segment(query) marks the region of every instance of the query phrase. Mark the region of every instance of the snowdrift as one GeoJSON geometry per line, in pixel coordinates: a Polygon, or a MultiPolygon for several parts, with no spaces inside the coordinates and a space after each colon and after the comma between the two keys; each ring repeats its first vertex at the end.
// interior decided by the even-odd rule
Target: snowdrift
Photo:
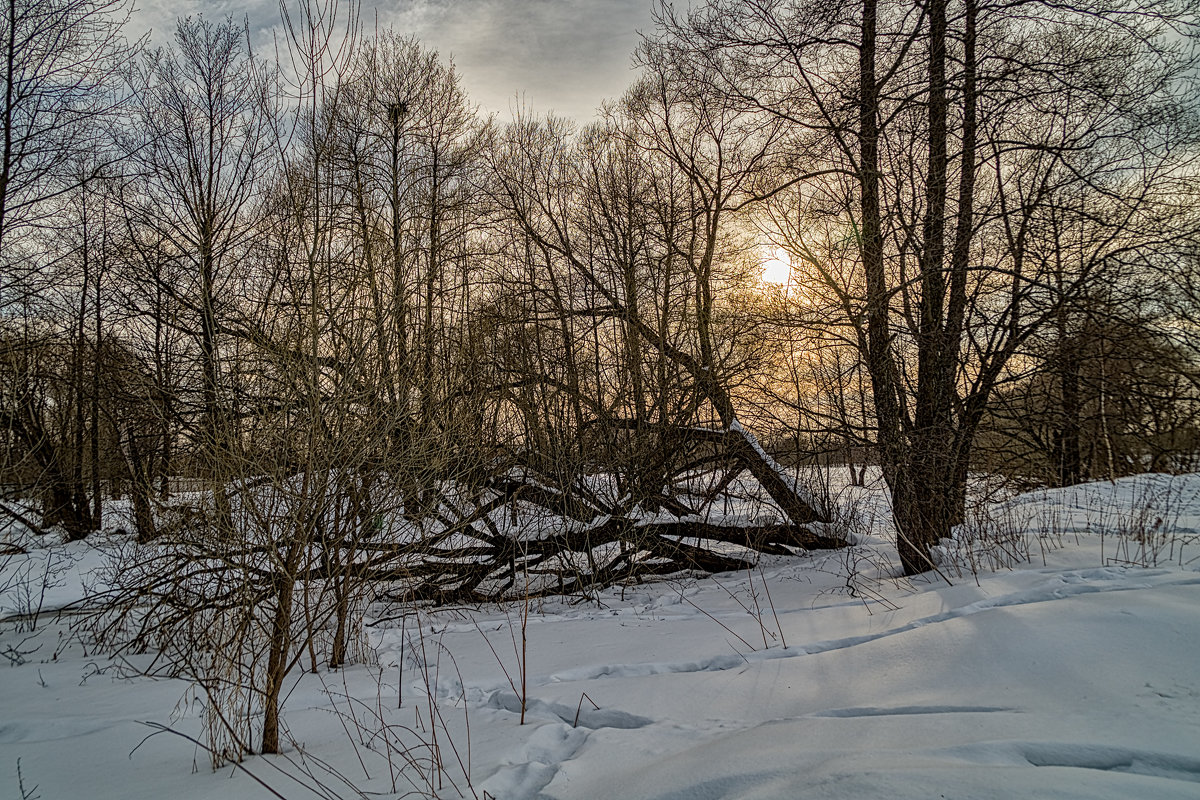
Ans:
{"type": "Polygon", "coordinates": [[[367,635],[376,663],[292,676],[284,709],[289,745],[280,756],[255,756],[213,774],[198,740],[205,710],[186,682],[136,676],[153,652],[112,661],[74,633],[75,617],[54,612],[83,597],[114,539],[11,549],[0,571],[0,796],[109,798],[327,798],[419,796],[497,798],[797,798],[928,797],[1196,798],[1200,786],[1200,476],[1147,476],[1018,496],[991,506],[942,544],[939,573],[910,581],[894,578],[884,493],[874,488],[846,490],[860,522],[851,548],[800,555],[765,555],[748,570],[611,587],[584,603],[577,597],[423,610],[379,604],[368,611],[367,635]]]}

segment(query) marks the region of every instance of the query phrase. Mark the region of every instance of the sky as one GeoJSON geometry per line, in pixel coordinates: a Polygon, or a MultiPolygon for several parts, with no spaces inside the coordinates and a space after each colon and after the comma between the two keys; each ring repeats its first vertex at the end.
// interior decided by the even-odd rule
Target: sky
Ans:
{"type": "MultiPolygon", "coordinates": [[[[604,100],[617,98],[634,78],[631,56],[639,42],[638,31],[652,31],[651,0],[379,0],[362,0],[361,15],[364,31],[393,26],[400,32],[415,34],[426,46],[451,56],[474,103],[507,119],[519,100],[538,113],[550,112],[587,123],[604,100]]],[[[202,13],[212,19],[228,14],[246,18],[258,39],[269,41],[271,28],[279,23],[279,0],[140,0],[130,34],[152,29],[152,44],[167,44],[177,18],[202,13]]]]}

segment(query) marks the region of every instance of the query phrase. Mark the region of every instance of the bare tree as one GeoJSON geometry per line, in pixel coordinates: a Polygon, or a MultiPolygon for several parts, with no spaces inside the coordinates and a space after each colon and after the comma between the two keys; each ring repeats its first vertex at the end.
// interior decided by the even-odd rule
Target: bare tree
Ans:
{"type": "MultiPolygon", "coordinates": [[[[1168,241],[1159,211],[1188,164],[1193,131],[1181,104],[1192,63],[1176,42],[1191,31],[1191,12],[1140,6],[1135,16],[1121,4],[1065,9],[1032,3],[1000,7],[937,0],[923,5],[873,0],[829,10],[767,0],[741,4],[710,3],[683,15],[661,6],[662,35],[654,44],[688,64],[747,113],[786,121],[792,134],[788,148],[801,168],[817,159],[832,166],[829,180],[805,182],[804,190],[824,218],[841,218],[836,237],[853,241],[852,261],[810,267],[834,293],[870,375],[878,452],[892,494],[901,563],[909,575],[932,567],[928,550],[961,519],[972,440],[988,398],[1015,352],[1050,321],[1054,308],[1081,290],[1103,259],[1168,241]],[[1101,238],[1083,270],[1071,272],[1061,291],[1044,291],[1054,264],[1030,255],[1031,235],[1045,228],[1055,208],[1072,195],[1102,200],[1101,238]]],[[[789,249],[798,254],[827,252],[820,226],[799,225],[789,249]]]]}
{"type": "Polygon", "coordinates": [[[39,489],[45,489],[44,524],[65,524],[73,536],[82,536],[95,525],[80,475],[73,475],[63,443],[53,442],[54,433],[44,426],[38,396],[31,391],[39,378],[27,370],[57,318],[38,295],[50,287],[49,272],[65,253],[46,246],[48,240],[41,237],[48,218],[59,212],[63,201],[104,166],[103,123],[120,104],[119,71],[137,49],[128,45],[120,32],[132,6],[122,0],[52,0],[44,1],[12,0],[0,6],[0,48],[3,52],[0,106],[0,308],[5,318],[0,358],[14,381],[0,405],[8,446],[16,444],[42,465],[39,489]],[[77,169],[83,155],[91,157],[86,170],[77,169]]]}
{"type": "MultiPolygon", "coordinates": [[[[532,252],[569,270],[579,288],[558,304],[558,315],[578,314],[578,300],[592,296],[592,314],[619,322],[616,333],[625,356],[614,366],[632,382],[632,419],[618,416],[606,420],[636,429],[649,425],[649,403],[641,374],[642,347],[655,352],[661,365],[686,376],[693,416],[705,406],[718,426],[710,432],[724,443],[742,469],[748,469],[796,527],[824,518],[825,511],[786,476],[739,421],[721,364],[728,356],[719,340],[721,271],[732,264],[728,220],[754,190],[779,128],[752,123],[673,72],[669,64],[659,64],[655,73],[629,95],[626,127],[617,124],[607,134],[613,142],[605,145],[597,132],[575,162],[554,135],[526,122],[516,123],[499,166],[499,200],[516,219],[532,252]],[[643,297],[643,278],[651,276],[666,292],[656,297],[643,297]]],[[[694,439],[702,436],[694,418],[687,423],[694,439]]]]}
{"type": "MultiPolygon", "coordinates": [[[[55,208],[46,202],[68,192],[90,176],[73,169],[74,158],[93,147],[103,134],[102,121],[120,105],[119,72],[137,50],[126,43],[121,31],[132,6],[123,0],[7,0],[0,9],[0,48],[4,48],[0,113],[0,248],[5,248],[5,281],[17,275],[18,262],[13,257],[17,233],[39,226],[55,208]]],[[[14,284],[0,285],[0,295],[6,303],[13,302],[14,284]]]]}
{"type": "Polygon", "coordinates": [[[159,48],[145,55],[130,75],[137,94],[129,124],[121,138],[127,157],[129,177],[124,193],[131,243],[143,265],[151,265],[161,280],[158,286],[184,313],[155,321],[179,326],[193,338],[199,351],[199,416],[196,429],[203,467],[213,482],[219,517],[228,517],[223,485],[229,476],[224,467],[228,452],[236,447],[230,396],[221,365],[222,312],[241,292],[233,264],[246,247],[259,207],[257,195],[273,153],[271,118],[272,71],[253,57],[248,48],[247,33],[230,18],[216,23],[200,17],[180,20],[173,49],[159,48]],[[159,265],[165,256],[169,272],[159,265]]]}

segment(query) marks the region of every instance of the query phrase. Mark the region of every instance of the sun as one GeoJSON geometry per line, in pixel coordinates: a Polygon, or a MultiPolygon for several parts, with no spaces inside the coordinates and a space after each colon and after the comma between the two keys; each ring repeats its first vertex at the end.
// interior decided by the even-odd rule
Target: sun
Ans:
{"type": "Polygon", "coordinates": [[[783,248],[775,247],[771,248],[762,248],[765,255],[762,261],[761,280],[765,283],[780,285],[784,285],[789,282],[792,266],[790,256],[783,248]]]}

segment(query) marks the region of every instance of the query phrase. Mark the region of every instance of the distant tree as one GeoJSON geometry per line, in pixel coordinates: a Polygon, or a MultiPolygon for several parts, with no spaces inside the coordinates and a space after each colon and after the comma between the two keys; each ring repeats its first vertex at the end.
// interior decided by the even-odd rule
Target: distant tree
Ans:
{"type": "Polygon", "coordinates": [[[1143,472],[1175,472],[1195,468],[1200,447],[1200,396],[1194,384],[1197,365],[1179,353],[1160,321],[1149,316],[1146,308],[1092,299],[1069,315],[1067,324],[1056,323],[1045,341],[1033,344],[1023,356],[1026,370],[1009,378],[997,391],[981,426],[980,463],[1035,484],[1064,485],[1143,472]]]}
{"type": "Polygon", "coordinates": [[[237,449],[231,396],[222,365],[221,338],[229,329],[228,318],[245,272],[234,267],[255,230],[254,221],[261,211],[258,195],[275,151],[271,115],[272,70],[250,54],[246,31],[230,18],[217,23],[200,17],[180,20],[173,47],[146,52],[129,74],[136,96],[119,141],[125,150],[127,182],[122,193],[129,230],[130,254],[143,266],[142,275],[155,277],[154,296],[168,300],[178,311],[170,314],[161,304],[148,309],[157,325],[173,325],[193,339],[198,352],[199,413],[194,422],[202,467],[212,479],[220,516],[228,516],[223,490],[231,449],[237,449]]]}
{"type": "Polygon", "coordinates": [[[120,73],[138,49],[125,41],[121,31],[133,6],[124,0],[11,0],[0,6],[0,318],[0,362],[10,381],[0,397],[0,418],[5,428],[5,461],[19,460],[11,447],[40,464],[33,488],[43,494],[43,523],[64,525],[72,536],[83,536],[100,522],[90,505],[82,480],[83,457],[82,448],[83,338],[77,339],[73,407],[78,410],[75,442],[60,441],[66,429],[48,425],[44,378],[52,363],[38,365],[48,346],[55,351],[62,309],[53,307],[47,294],[56,294],[55,278],[63,276],[60,260],[79,252],[74,245],[51,236],[69,196],[78,194],[106,166],[105,123],[121,105],[120,73]]]}
{"type": "Polygon", "coordinates": [[[409,512],[414,514],[431,503],[430,485],[449,439],[458,426],[453,421],[464,382],[474,377],[457,369],[455,336],[470,330],[472,297],[482,266],[475,253],[482,211],[480,196],[473,185],[481,166],[480,150],[489,129],[477,119],[453,65],[412,39],[386,30],[362,41],[345,76],[336,119],[331,120],[336,136],[337,181],[346,189],[345,201],[358,254],[354,276],[359,294],[366,290],[374,349],[371,359],[378,372],[379,413],[390,420],[389,445],[407,453],[412,466],[409,512]]]}

